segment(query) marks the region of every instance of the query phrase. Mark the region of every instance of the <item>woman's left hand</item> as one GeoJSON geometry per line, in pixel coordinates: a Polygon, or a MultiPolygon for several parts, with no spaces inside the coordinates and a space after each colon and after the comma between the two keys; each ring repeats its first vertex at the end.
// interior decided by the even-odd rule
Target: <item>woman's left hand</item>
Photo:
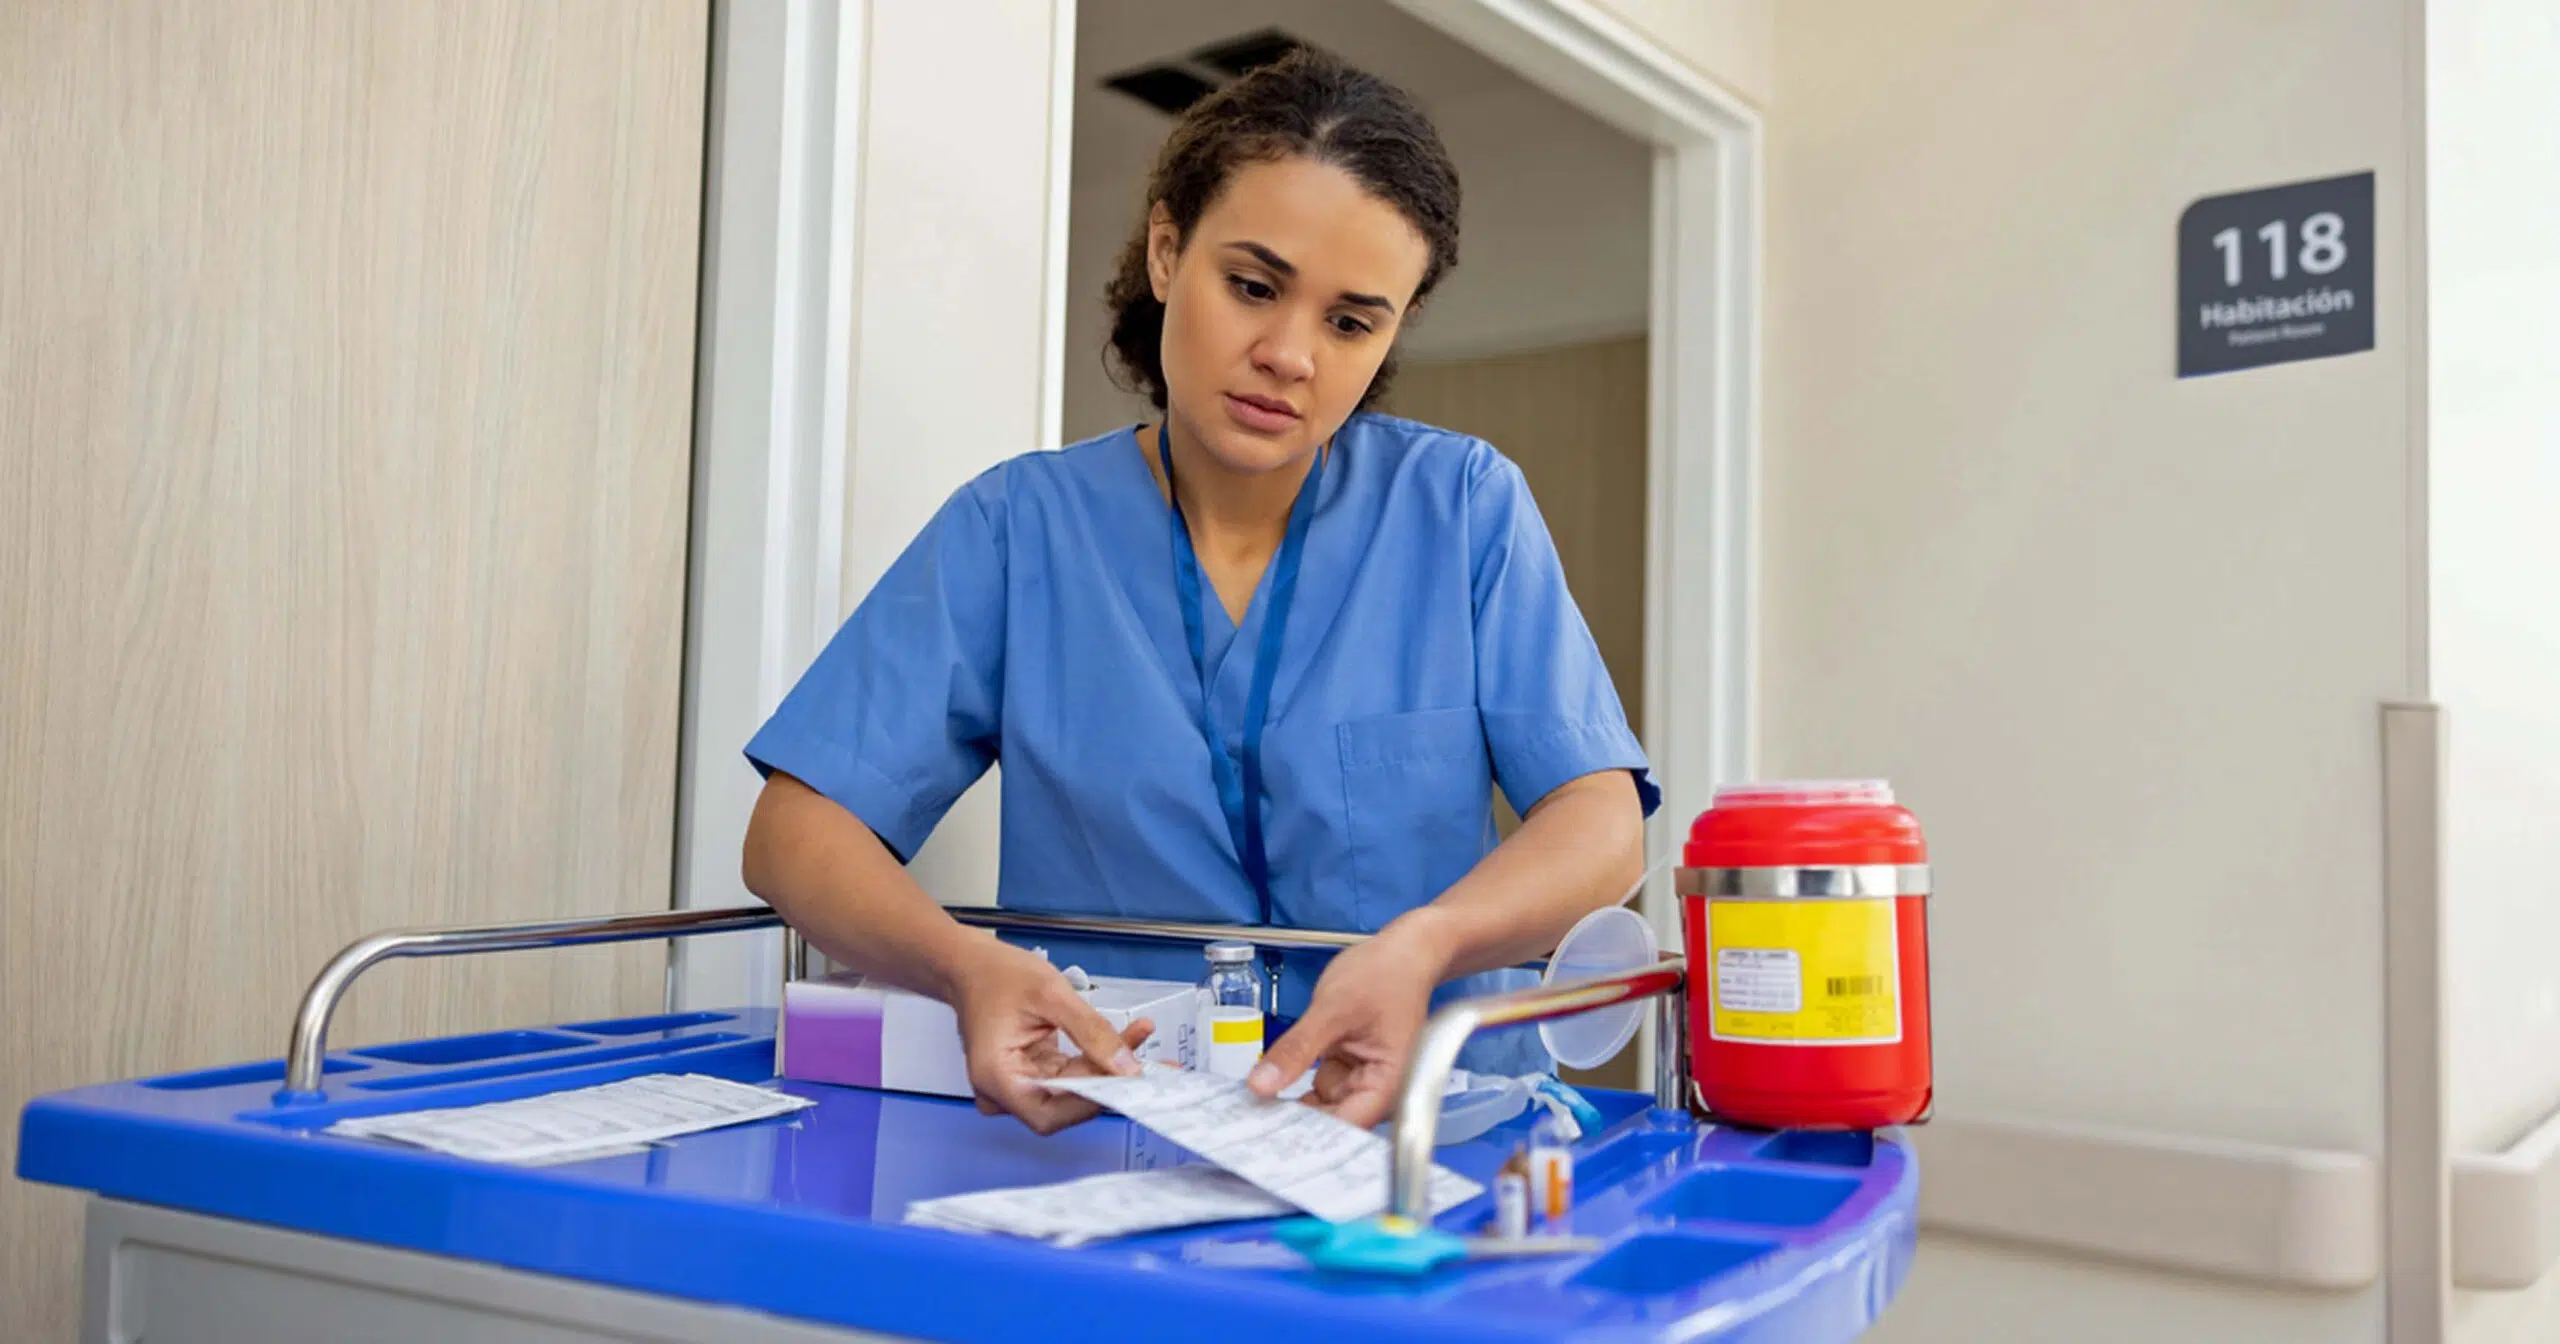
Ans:
{"type": "Polygon", "coordinates": [[[1247,1080],[1249,1089],[1265,1099],[1276,1095],[1312,1067],[1316,1073],[1306,1100],[1363,1129],[1373,1127],[1392,1113],[1410,1049],[1426,1021],[1442,960],[1410,916],[1334,957],[1317,982],[1305,1014],[1268,1051],[1247,1080]]]}

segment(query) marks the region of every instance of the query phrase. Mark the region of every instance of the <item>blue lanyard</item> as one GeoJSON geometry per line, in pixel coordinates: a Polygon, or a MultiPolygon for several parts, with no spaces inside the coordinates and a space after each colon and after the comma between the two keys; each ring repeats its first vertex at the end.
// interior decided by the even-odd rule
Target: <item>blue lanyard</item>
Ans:
{"type": "MultiPolygon", "coordinates": [[[[1271,585],[1244,715],[1240,782],[1241,818],[1229,813],[1228,821],[1244,870],[1258,897],[1262,925],[1271,925],[1274,915],[1261,815],[1262,780],[1260,744],[1286,621],[1293,598],[1325,453],[1321,448],[1293,504],[1284,539],[1270,566],[1271,585]]],[[[1174,470],[1165,429],[1159,428],[1159,452],[1171,505],[1177,585],[1189,650],[1201,683],[1201,724],[1223,810],[1232,770],[1210,718],[1214,683],[1207,663],[1201,606],[1204,583],[1188,527],[1174,491],[1174,470]]]]}

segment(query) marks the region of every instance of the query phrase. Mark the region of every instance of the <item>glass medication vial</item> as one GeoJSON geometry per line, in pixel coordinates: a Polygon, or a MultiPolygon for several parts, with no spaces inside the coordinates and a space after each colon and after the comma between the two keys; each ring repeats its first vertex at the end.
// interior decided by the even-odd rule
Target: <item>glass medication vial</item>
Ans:
{"type": "Polygon", "coordinates": [[[1526,1237],[1529,1219],[1530,1183],[1525,1152],[1516,1150],[1496,1173],[1493,1182],[1495,1201],[1495,1236],[1503,1239],[1518,1240],[1526,1237]]]}
{"type": "Polygon", "coordinates": [[[1548,1221],[1561,1219],[1570,1212],[1573,1199],[1573,1156],[1566,1128],[1551,1109],[1542,1109],[1532,1127],[1528,1160],[1529,1174],[1529,1197],[1538,1218],[1548,1221]]]}
{"type": "Polygon", "coordinates": [[[1222,941],[1209,944],[1204,951],[1210,967],[1200,984],[1202,1026],[1201,1037],[1206,1044],[1205,1072],[1242,1080],[1260,1059],[1264,1049],[1263,981],[1254,964],[1256,948],[1250,942],[1222,941]]]}

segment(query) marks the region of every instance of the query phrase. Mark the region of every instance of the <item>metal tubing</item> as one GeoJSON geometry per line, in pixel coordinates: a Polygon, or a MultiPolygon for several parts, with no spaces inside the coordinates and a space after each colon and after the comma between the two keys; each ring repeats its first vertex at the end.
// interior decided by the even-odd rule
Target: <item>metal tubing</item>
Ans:
{"type": "MultiPolygon", "coordinates": [[[[781,927],[782,918],[768,907],[751,906],[393,931],[368,936],[340,951],[315,978],[300,1001],[289,1044],[283,1100],[311,1100],[321,1095],[327,1030],[339,1001],[358,975],[384,960],[693,936],[781,927]]],[[[1460,1046],[1478,1028],[1544,1020],[1681,989],[1683,960],[1672,956],[1647,969],[1464,1001],[1433,1017],[1420,1040],[1399,1102],[1397,1198],[1404,1208],[1406,1131],[1420,1135],[1422,1160],[1409,1175],[1425,1191],[1440,1096],[1460,1046]],[[1421,1069],[1426,1051],[1447,1056],[1432,1070],[1421,1069]],[[1419,1098],[1424,1119],[1416,1126],[1405,1124],[1419,1098]]],[[[1201,943],[1238,937],[1266,947],[1339,950],[1363,942],[1367,934],[1167,921],[1102,919],[963,907],[948,911],[958,921],[975,927],[1201,943]]],[[[786,974],[805,972],[806,948],[786,949],[786,974]]]]}
{"type": "Polygon", "coordinates": [[[392,931],[370,935],[344,948],[316,977],[301,1000],[290,1038],[284,1098],[308,1098],[320,1094],[327,1029],[340,998],[358,975],[383,960],[678,937],[759,929],[780,925],[780,917],[768,907],[754,906],[392,931]]]}
{"type": "Polygon", "coordinates": [[[1656,1006],[1657,1015],[1653,1067],[1654,1104],[1657,1109],[1676,1112],[1688,1108],[1690,1071],[1687,1044],[1687,996],[1685,976],[1682,985],[1661,995],[1656,1006]]]}
{"type": "MultiPolygon", "coordinates": [[[[1465,1042],[1479,1029],[1550,1020],[1638,999],[1681,993],[1686,983],[1686,961],[1682,956],[1665,956],[1651,966],[1558,984],[1469,999],[1449,1005],[1432,1016],[1413,1046],[1399,1095],[1391,1143],[1391,1213],[1419,1223],[1429,1218],[1429,1189],[1441,1102],[1449,1075],[1465,1042]]],[[[1657,1079],[1663,1061],[1657,1044],[1657,1079]]]]}
{"type": "MultiPolygon", "coordinates": [[[[321,1094],[326,1033],[339,1001],[357,976],[381,961],[409,957],[429,957],[747,931],[782,926],[781,917],[765,905],[393,931],[371,935],[341,950],[313,981],[300,1002],[288,1048],[287,1078],[280,1098],[308,1100],[321,1094]]],[[[1175,942],[1204,942],[1247,937],[1261,946],[1338,949],[1361,943],[1367,935],[1310,930],[1043,915],[988,908],[953,908],[948,912],[965,925],[1030,932],[1080,933],[1175,942]]],[[[805,976],[809,948],[794,932],[786,949],[786,976],[805,976]]]]}
{"type": "Polygon", "coordinates": [[[953,907],[947,910],[961,924],[1026,932],[1056,932],[1074,934],[1102,934],[1117,938],[1137,938],[1169,942],[1204,943],[1231,939],[1252,942],[1258,947],[1340,950],[1366,941],[1370,935],[1319,930],[1133,919],[1112,919],[1036,914],[991,908],[953,907]]]}
{"type": "MultiPolygon", "coordinates": [[[[1692,1096],[1689,1042],[1690,1018],[1685,979],[1683,985],[1664,995],[1658,1003],[1653,1063],[1653,1084],[1656,1109],[1674,1112],[1690,1109],[1692,1096]]],[[[1685,897],[1675,897],[1671,910],[1675,945],[1685,949],[1689,905],[1685,897]]]]}

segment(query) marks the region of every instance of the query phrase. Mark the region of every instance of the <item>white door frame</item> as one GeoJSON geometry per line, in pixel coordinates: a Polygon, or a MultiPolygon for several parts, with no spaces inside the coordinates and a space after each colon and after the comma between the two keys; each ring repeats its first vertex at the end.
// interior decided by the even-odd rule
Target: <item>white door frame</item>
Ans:
{"type": "MultiPolygon", "coordinates": [[[[866,0],[715,0],[712,23],[696,388],[694,462],[673,904],[680,908],[756,905],[742,879],[740,845],[760,784],[741,751],[840,622],[850,358],[866,0]]],[[[778,932],[676,940],[668,962],[668,1006],[770,1006],[778,1002],[783,940],[778,932]]]]}
{"type": "MultiPolygon", "coordinates": [[[[743,903],[735,848],[754,789],[741,781],[739,748],[839,621],[848,347],[865,0],[721,0],[715,7],[713,162],[707,206],[693,591],[688,630],[684,785],[679,794],[679,906],[743,903]]],[[[1648,836],[1651,853],[1668,853],[1719,785],[1753,769],[1762,127],[1754,110],[1586,0],[1393,0],[1402,8],[1654,148],[1644,737],[1666,795],[1648,836]]],[[[1063,267],[1053,266],[1045,324],[1051,424],[1063,351],[1063,267]]],[[[1070,100],[1072,0],[1050,0],[1061,41],[1053,97],[1070,100]]],[[[1065,255],[1067,175],[1052,165],[1048,248],[1065,255]]],[[[1668,940],[1678,929],[1667,877],[1646,893],[1645,906],[1668,940]]],[[[779,966],[779,944],[752,950],[760,965],[779,966]]],[[[708,945],[679,953],[679,968],[714,953],[708,945]]]]}

